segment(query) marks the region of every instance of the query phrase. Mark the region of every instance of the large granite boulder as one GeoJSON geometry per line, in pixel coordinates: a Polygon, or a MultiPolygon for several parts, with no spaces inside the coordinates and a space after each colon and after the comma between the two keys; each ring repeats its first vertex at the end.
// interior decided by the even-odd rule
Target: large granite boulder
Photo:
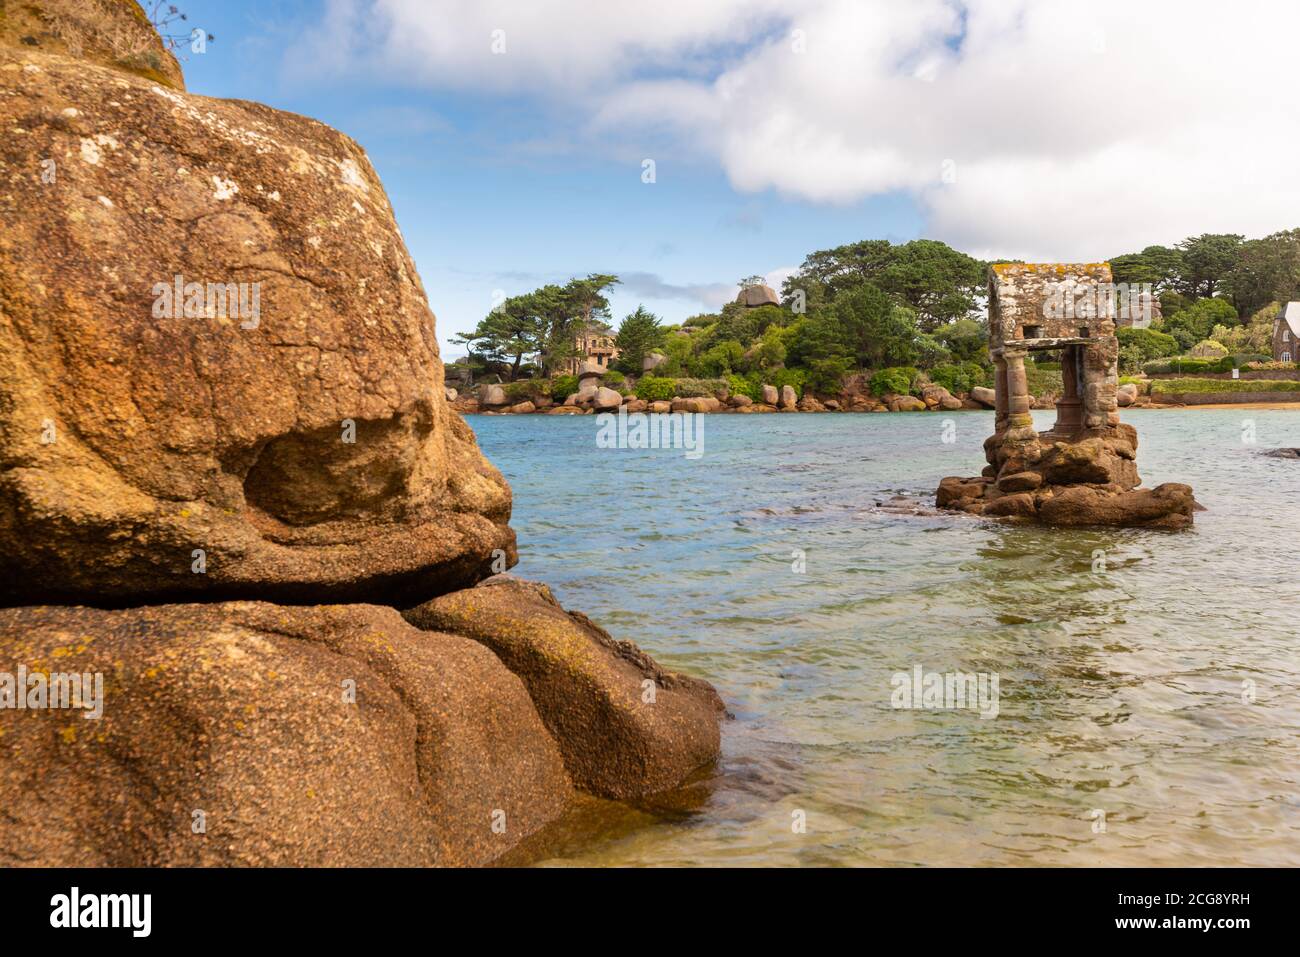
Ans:
{"type": "Polygon", "coordinates": [[[504,407],[509,404],[509,398],[503,386],[499,384],[487,384],[480,387],[479,401],[482,406],[496,408],[504,407]]]}
{"type": "Polygon", "coordinates": [[[697,770],[714,762],[719,750],[719,721],[725,710],[715,690],[704,681],[664,670],[629,641],[617,641],[580,613],[564,611],[545,586],[507,577],[491,579],[479,586],[445,595],[403,613],[417,627],[463,635],[487,645],[526,685],[539,712],[558,743],[577,787],[608,798],[634,798],[676,787],[697,770]]]}
{"type": "Polygon", "coordinates": [[[910,395],[887,395],[885,404],[890,412],[907,412],[926,411],[927,407],[925,402],[921,399],[910,395]]]}
{"type": "Polygon", "coordinates": [[[175,57],[168,51],[137,0],[9,0],[0,4],[0,46],[23,47],[49,54],[68,56],[133,74],[172,89],[184,90],[181,68],[175,57]]]}
{"type": "Polygon", "coordinates": [[[258,602],[168,605],[111,612],[71,606],[0,609],[0,670],[14,673],[18,667],[104,675],[103,717],[91,721],[75,710],[0,710],[0,864],[55,866],[413,866],[486,864],[569,808],[574,793],[561,754],[522,684],[487,647],[463,637],[413,628],[393,609],[367,605],[287,607],[258,602]]]}
{"type": "Polygon", "coordinates": [[[993,389],[984,387],[977,386],[970,389],[969,398],[984,408],[994,409],[996,400],[996,394],[993,389]]]}
{"type": "MultiPolygon", "coordinates": [[[[446,402],[432,314],[384,191],[362,148],[319,122],[252,103],[189,95],[158,77],[47,52],[53,45],[0,46],[0,286],[0,602],[109,601],[244,597],[296,601],[406,601],[475,582],[502,553],[513,560],[509,488],[446,402]]],[[[135,7],[129,0],[95,0],[108,11],[135,7]]],[[[5,12],[27,17],[28,5],[9,3],[5,12]]]]}
{"type": "Polygon", "coordinates": [[[742,287],[734,300],[747,308],[754,308],[767,305],[780,306],[780,297],[774,289],[764,283],[742,287]]]}
{"type": "Polygon", "coordinates": [[[1038,518],[1045,523],[1059,526],[1098,525],[1178,529],[1190,526],[1197,506],[1190,486],[1179,483],[1165,483],[1152,489],[1126,489],[1078,485],[1055,490],[1053,494],[1043,497],[1037,504],[1038,518]]]}
{"type": "Polygon", "coordinates": [[[1168,482],[1153,489],[1142,488],[1136,466],[1137,432],[1129,423],[1120,423],[1113,427],[1087,430],[1066,440],[1049,433],[1035,433],[1010,442],[1004,433],[996,433],[984,442],[990,464],[978,478],[948,477],[941,481],[936,498],[936,506],[990,517],[1027,520],[1062,526],[1103,525],[1173,529],[1189,526],[1199,508],[1188,486],[1168,482]]]}
{"type": "MultiPolygon", "coordinates": [[[[719,701],[708,684],[669,673],[539,592],[496,587],[480,610],[476,582],[514,562],[509,489],[448,403],[430,309],[382,188],[361,148],[320,123],[251,103],[206,99],[118,62],[114,44],[131,40],[121,18],[133,0],[0,0],[0,515],[0,607],[0,631],[0,700],[9,674],[83,673],[103,676],[103,713],[94,721],[70,710],[0,710],[0,865],[476,865],[499,859],[577,805],[574,779],[596,794],[632,798],[674,787],[717,757],[719,701]],[[50,25],[55,40],[13,45],[14,28],[50,25]],[[89,57],[74,61],[67,24],[107,31],[75,42],[89,57]],[[99,13],[84,22],[44,16],[71,8],[99,13]],[[418,630],[395,609],[425,604],[418,630]],[[456,635],[430,624],[435,614],[456,625],[456,635]]],[[[479,412],[480,397],[456,393],[457,407],[479,412]]],[[[498,415],[505,404],[487,389],[482,410],[498,415]]]]}

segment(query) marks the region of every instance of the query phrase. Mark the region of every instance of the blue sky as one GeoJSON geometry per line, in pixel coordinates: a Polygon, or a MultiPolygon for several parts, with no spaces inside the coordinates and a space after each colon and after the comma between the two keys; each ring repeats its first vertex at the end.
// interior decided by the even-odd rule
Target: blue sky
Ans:
{"type": "Polygon", "coordinates": [[[810,252],[863,238],[937,238],[976,256],[1092,262],[1204,232],[1240,232],[1252,237],[1300,225],[1299,104],[1293,94],[1291,38],[1300,33],[1300,5],[1202,0],[775,0],[522,0],[178,0],[194,24],[217,36],[204,53],[187,53],[183,65],[192,93],[255,100],[326,121],[362,143],[384,182],[438,318],[439,340],[472,328],[502,295],[592,272],[617,273],[625,280],[612,297],[616,319],[643,303],[671,323],[721,304],[742,276],[759,273],[778,281],[810,252]],[[655,183],[641,181],[644,159],[655,161],[655,183]]]}
{"type": "Polygon", "coordinates": [[[903,240],[917,236],[922,223],[913,203],[903,196],[877,197],[839,207],[779,197],[774,191],[739,193],[715,164],[648,148],[656,163],[656,182],[643,184],[641,155],[599,155],[544,143],[551,117],[564,111],[519,94],[485,95],[463,90],[441,91],[384,83],[372,77],[302,77],[286,64],[285,52],[299,35],[316,27],[323,4],[306,0],[191,0],[182,6],[192,23],[217,36],[202,55],[187,51],[183,66],[189,91],[209,96],[250,99],[320,119],[360,141],[383,180],[437,316],[438,335],[446,356],[464,352],[448,345],[449,335],[471,329],[490,308],[495,290],[511,294],[594,271],[628,277],[611,298],[617,318],[643,303],[670,323],[701,312],[740,277],[798,265],[809,251],[872,236],[903,240]]]}

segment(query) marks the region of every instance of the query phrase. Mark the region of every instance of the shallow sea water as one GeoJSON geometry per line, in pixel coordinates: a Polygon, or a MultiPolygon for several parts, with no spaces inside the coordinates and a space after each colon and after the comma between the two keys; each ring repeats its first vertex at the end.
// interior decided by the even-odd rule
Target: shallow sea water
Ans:
{"type": "MultiPolygon", "coordinates": [[[[544,863],[598,865],[1300,865],[1300,563],[1300,463],[1262,456],[1264,448],[1300,445],[1300,411],[1238,410],[1126,410],[1141,439],[1137,464],[1146,485],[1186,481],[1206,508],[1190,532],[1042,529],[950,515],[923,517],[882,513],[873,506],[897,494],[926,498],[945,475],[978,475],[992,413],[706,416],[703,456],[691,461],[679,450],[598,449],[595,416],[471,416],[480,444],[514,489],[521,562],[514,573],[547,582],[565,606],[581,610],[669,666],[712,680],[735,717],[723,726],[723,759],[675,808],[609,809],[571,841],[556,837],[540,854],[544,863]],[[998,717],[984,720],[975,710],[895,709],[893,675],[925,671],[998,674],[998,717]],[[945,419],[955,426],[955,442],[942,441],[945,419]]],[[[1051,412],[1035,414],[1040,429],[1051,426],[1051,412]]]]}

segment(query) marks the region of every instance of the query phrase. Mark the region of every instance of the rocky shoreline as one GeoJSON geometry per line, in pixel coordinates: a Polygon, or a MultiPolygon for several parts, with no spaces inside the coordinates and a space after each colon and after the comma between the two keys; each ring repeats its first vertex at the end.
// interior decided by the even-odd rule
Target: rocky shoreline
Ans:
{"type": "MultiPolygon", "coordinates": [[[[628,413],[720,413],[753,414],[841,412],[902,412],[988,410],[993,408],[993,389],[977,388],[955,396],[942,386],[929,384],[916,396],[889,393],[878,397],[858,392],[846,392],[834,397],[820,397],[810,394],[799,396],[792,386],[763,385],[761,401],[725,390],[703,397],[674,397],[666,400],[646,401],[602,386],[572,394],[563,404],[544,398],[511,403],[501,385],[479,387],[476,394],[462,394],[452,388],[445,389],[446,397],[452,408],[463,415],[541,414],[576,415],[624,410],[628,413]]],[[[1049,399],[1044,397],[1042,408],[1054,408],[1049,399]]]]}
{"type": "Polygon", "coordinates": [[[71,50],[36,0],[11,9],[0,39],[0,361],[0,821],[0,864],[29,866],[358,865],[482,865],[498,859],[566,814],[584,794],[629,802],[671,790],[711,766],[719,753],[722,700],[706,681],[674,673],[554,600],[548,589],[501,574],[516,562],[511,490],[446,400],[432,312],[380,181],[359,144],[323,124],[255,103],[194,96],[134,0],[109,0],[76,15],[79,43],[71,50]],[[13,675],[96,677],[104,690],[100,717],[15,686],[13,675]],[[258,290],[259,313],[233,311],[212,287],[258,290]],[[57,178],[40,179],[44,159],[55,158],[57,178]],[[160,299],[175,283],[186,302],[160,299]]]}

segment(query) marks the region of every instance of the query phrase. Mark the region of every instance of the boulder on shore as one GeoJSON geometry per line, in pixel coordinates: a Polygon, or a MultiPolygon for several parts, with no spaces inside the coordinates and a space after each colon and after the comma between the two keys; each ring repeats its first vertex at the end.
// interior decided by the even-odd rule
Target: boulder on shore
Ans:
{"type": "Polygon", "coordinates": [[[486,384],[480,387],[479,401],[482,406],[497,408],[505,406],[510,402],[503,386],[499,384],[486,384]]]}
{"type": "Polygon", "coordinates": [[[680,785],[693,771],[713,762],[719,751],[719,722],[725,711],[716,691],[707,682],[666,671],[629,642],[616,641],[582,614],[563,610],[546,587],[506,576],[432,600],[402,613],[415,626],[465,636],[486,645],[525,684],[538,711],[557,742],[569,772],[578,788],[605,797],[621,799],[640,797],[680,785]]]}
{"type": "Polygon", "coordinates": [[[617,410],[624,400],[620,393],[610,388],[603,386],[597,389],[591,401],[594,408],[600,411],[608,411],[617,410]]]}
{"type": "Polygon", "coordinates": [[[762,385],[762,404],[776,407],[780,398],[778,391],[775,386],[769,385],[762,385]]]}
{"type": "Polygon", "coordinates": [[[927,407],[925,402],[919,398],[908,395],[890,395],[885,397],[889,412],[911,412],[926,411],[927,407]]]}
{"type": "MultiPolygon", "coordinates": [[[[169,605],[110,611],[79,607],[25,607],[0,610],[0,660],[105,676],[103,717],[88,721],[75,711],[0,709],[0,730],[6,756],[0,764],[0,863],[48,866],[403,866],[482,865],[496,858],[569,808],[574,792],[562,753],[522,683],[487,646],[462,636],[416,629],[393,609],[370,605],[278,606],[258,601],[169,605]],[[493,832],[493,814],[504,812],[505,832],[493,832]],[[193,833],[200,812],[206,832],[193,833]]],[[[597,701],[588,691],[574,702],[597,701]]]]}
{"type": "Polygon", "coordinates": [[[996,399],[996,394],[994,390],[990,388],[976,386],[970,390],[969,397],[975,402],[988,409],[995,409],[996,399]]]}
{"type": "MultiPolygon", "coordinates": [[[[579,804],[574,784],[631,800],[678,784],[717,758],[719,702],[708,684],[665,672],[643,654],[537,594],[515,593],[508,608],[457,594],[516,561],[509,488],[448,402],[432,313],[382,187],[361,147],[317,121],[252,103],[190,96],[135,0],[0,2],[0,577],[0,670],[101,674],[103,711],[93,721],[66,708],[0,709],[0,864],[60,866],[476,866],[494,861],[579,804]],[[396,611],[428,602],[460,633],[414,628],[396,611]],[[57,182],[37,177],[45,157],[58,158],[57,182]]],[[[484,389],[485,413],[504,414],[505,389],[484,389]]],[[[456,409],[478,410],[478,396],[458,394],[456,409]]]]}
{"type": "MultiPolygon", "coordinates": [[[[448,408],[432,313],[377,174],[357,142],[321,123],[254,103],[192,95],[129,71],[57,54],[57,45],[10,46],[0,33],[0,180],[0,458],[0,602],[124,603],[238,597],[296,601],[380,601],[467,586],[489,574],[494,551],[514,556],[510,491],[499,472],[484,459],[468,426],[448,408]],[[48,157],[59,158],[56,184],[30,174],[48,157]]],[[[88,56],[120,23],[104,22],[80,44],[88,56]]]]}
{"type": "Polygon", "coordinates": [[[784,409],[796,409],[798,402],[798,395],[792,385],[787,384],[782,387],[779,408],[784,409]]]}

